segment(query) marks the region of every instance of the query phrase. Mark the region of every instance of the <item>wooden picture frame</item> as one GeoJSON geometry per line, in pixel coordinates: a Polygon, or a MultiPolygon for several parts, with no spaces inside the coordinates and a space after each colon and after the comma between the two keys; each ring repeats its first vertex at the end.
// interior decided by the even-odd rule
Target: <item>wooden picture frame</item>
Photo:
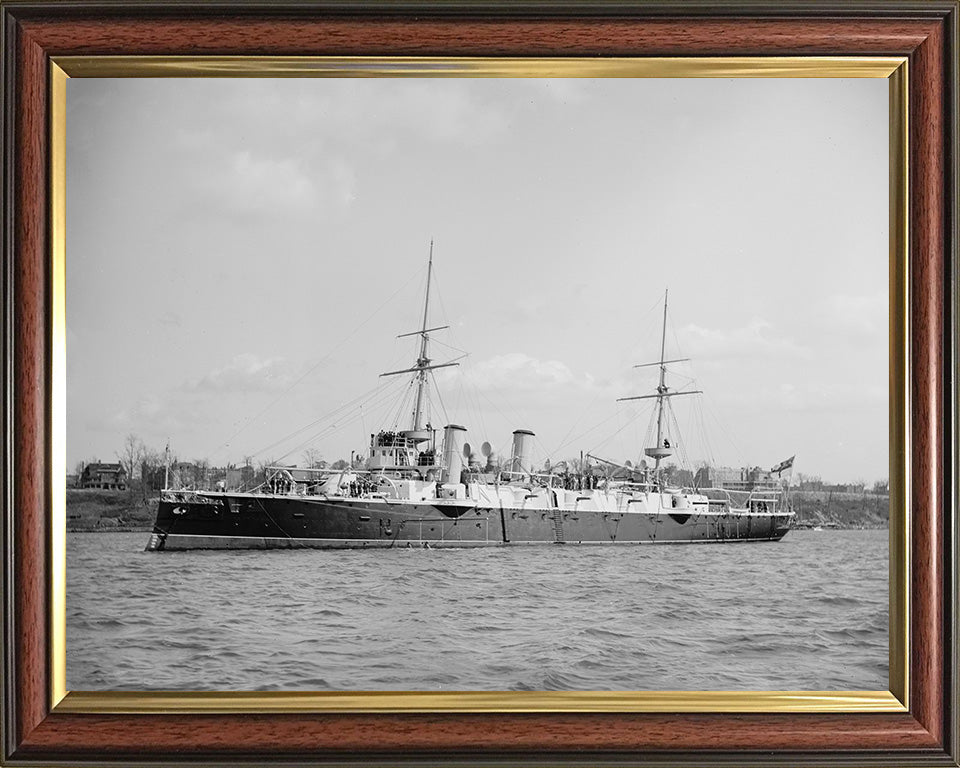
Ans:
{"type": "Polygon", "coordinates": [[[958,765],[957,594],[957,388],[955,376],[957,316],[957,2],[915,2],[665,3],[464,3],[310,2],[295,4],[248,2],[56,2],[38,2],[1,2],[3,90],[4,496],[4,594],[3,761],[10,764],[189,762],[405,763],[628,764],[903,764],[958,765]],[[50,659],[64,649],[53,588],[63,564],[57,551],[57,430],[62,428],[62,381],[56,369],[57,277],[51,253],[62,249],[62,191],[53,183],[63,141],[49,117],[62,88],[57,61],[79,56],[91,67],[103,56],[554,57],[904,57],[903,95],[907,100],[906,196],[891,200],[892,219],[901,222],[910,269],[902,273],[909,335],[891,339],[891,361],[906,356],[906,434],[894,423],[893,444],[908,449],[903,497],[909,521],[902,543],[908,564],[904,595],[894,594],[909,629],[904,649],[904,707],[834,711],[721,706],[662,705],[658,711],[596,707],[481,707],[431,711],[395,707],[320,711],[239,699],[231,712],[201,706],[188,713],[172,699],[99,708],[61,702],[50,659]]]}

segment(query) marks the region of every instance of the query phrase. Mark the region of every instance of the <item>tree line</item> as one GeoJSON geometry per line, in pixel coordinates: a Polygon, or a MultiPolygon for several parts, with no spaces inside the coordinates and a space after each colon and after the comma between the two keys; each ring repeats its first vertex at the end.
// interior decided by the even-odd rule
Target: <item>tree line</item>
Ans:
{"type": "MultiPolygon", "coordinates": [[[[239,478],[244,488],[253,488],[267,480],[268,468],[279,464],[274,458],[254,461],[253,457],[244,457],[242,464],[228,464],[222,467],[212,465],[208,458],[196,458],[190,461],[182,460],[175,451],[146,445],[142,439],[132,433],[126,436],[120,450],[116,452],[116,459],[126,472],[129,488],[133,491],[160,491],[167,482],[173,487],[213,488],[218,482],[239,478]]],[[[303,452],[300,466],[318,469],[344,470],[364,467],[366,457],[360,452],[351,453],[350,460],[342,458],[327,462],[319,449],[309,448],[303,452]]],[[[539,472],[578,475],[612,474],[611,469],[577,458],[571,458],[552,465],[547,461],[539,472]]],[[[666,483],[688,485],[694,484],[694,472],[678,467],[671,462],[660,468],[666,483]]],[[[496,471],[510,464],[492,454],[483,460],[472,454],[466,465],[473,471],[496,471]]],[[[819,476],[797,473],[793,484],[801,490],[830,490],[840,487],[823,482],[819,476]]],[[[848,485],[869,493],[886,494],[890,488],[885,478],[867,487],[863,480],[848,485]]],[[[81,475],[86,464],[99,463],[98,458],[76,464],[76,475],[81,475]]],[[[621,469],[639,471],[641,467],[633,467],[627,460],[621,469]]]]}

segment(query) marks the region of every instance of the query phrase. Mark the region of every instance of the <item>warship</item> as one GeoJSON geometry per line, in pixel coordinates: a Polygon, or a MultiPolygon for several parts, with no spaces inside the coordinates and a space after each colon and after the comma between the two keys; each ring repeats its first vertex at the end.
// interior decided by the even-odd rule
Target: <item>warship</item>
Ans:
{"type": "MultiPolygon", "coordinates": [[[[155,523],[145,550],[152,552],[201,549],[476,547],[536,545],[621,545],[779,541],[790,529],[794,517],[781,473],[792,466],[792,458],[735,489],[724,487],[673,486],[664,463],[676,451],[664,422],[665,407],[672,398],[700,394],[700,390],[672,389],[666,385],[667,366],[683,360],[666,360],[667,294],[664,298],[664,316],[659,361],[634,367],[659,366],[659,382],[654,392],[620,400],[655,399],[656,440],[642,451],[646,458],[634,466],[587,455],[605,469],[604,476],[563,466],[537,471],[532,464],[534,432],[523,428],[514,430],[509,460],[482,468],[473,461],[466,427],[450,422],[441,431],[432,426],[424,405],[429,371],[458,365],[457,361],[436,363],[429,357],[431,335],[449,326],[429,326],[430,288],[434,262],[431,243],[421,328],[400,337],[419,336],[419,354],[413,366],[381,375],[412,377],[413,405],[409,427],[372,433],[364,466],[336,470],[279,466],[268,467],[262,484],[247,491],[165,488],[161,493],[155,523]]],[[[482,454],[491,456],[489,443],[483,443],[482,454]]]]}

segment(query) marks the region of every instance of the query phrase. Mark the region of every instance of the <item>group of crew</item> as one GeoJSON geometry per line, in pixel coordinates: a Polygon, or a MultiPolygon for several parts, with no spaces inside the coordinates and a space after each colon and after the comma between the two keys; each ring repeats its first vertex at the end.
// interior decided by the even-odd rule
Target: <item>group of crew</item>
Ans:
{"type": "Polygon", "coordinates": [[[602,482],[602,478],[593,475],[565,474],[560,476],[562,487],[566,490],[594,490],[598,488],[602,482]]]}
{"type": "Polygon", "coordinates": [[[378,483],[374,481],[368,476],[359,476],[349,482],[347,490],[350,497],[356,498],[361,497],[378,489],[378,483]]]}

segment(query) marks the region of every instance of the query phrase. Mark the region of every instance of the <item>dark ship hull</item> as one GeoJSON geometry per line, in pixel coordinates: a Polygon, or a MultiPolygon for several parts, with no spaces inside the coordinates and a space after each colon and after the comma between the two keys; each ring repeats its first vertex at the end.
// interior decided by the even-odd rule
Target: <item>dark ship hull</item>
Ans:
{"type": "Polygon", "coordinates": [[[792,514],[748,512],[725,507],[700,511],[633,512],[592,509],[523,508],[509,509],[448,502],[388,502],[359,498],[306,498],[288,495],[201,492],[170,495],[160,501],[155,527],[147,547],[147,551],[209,549],[470,547],[545,544],[630,544],[777,541],[789,531],[792,514]]]}

